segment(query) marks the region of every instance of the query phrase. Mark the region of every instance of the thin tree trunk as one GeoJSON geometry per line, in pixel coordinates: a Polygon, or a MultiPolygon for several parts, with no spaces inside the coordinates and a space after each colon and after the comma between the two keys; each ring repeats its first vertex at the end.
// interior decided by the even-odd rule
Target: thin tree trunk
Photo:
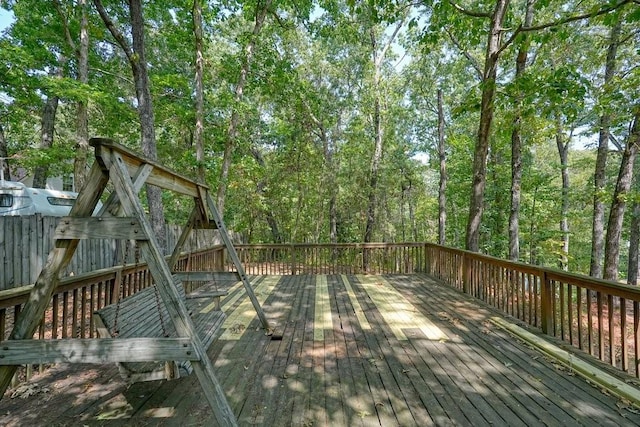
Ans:
{"type": "Polygon", "coordinates": [[[374,78],[374,104],[373,119],[374,141],[374,148],[371,160],[370,173],[368,191],[368,198],[364,243],[372,242],[375,223],[376,204],[380,163],[382,158],[383,144],[383,132],[381,116],[380,95],[380,70],[378,66],[378,55],[376,38],[373,27],[371,30],[371,38],[373,53],[373,59],[376,66],[374,78]]]}
{"type": "Polygon", "coordinates": [[[440,245],[445,245],[446,239],[446,222],[447,218],[446,205],[446,190],[448,177],[447,174],[446,163],[447,159],[446,155],[445,136],[445,121],[443,109],[443,96],[442,89],[438,89],[437,94],[438,126],[438,145],[439,167],[439,182],[438,203],[439,209],[438,232],[438,241],[440,245]]]}
{"type": "Polygon", "coordinates": [[[417,242],[418,240],[418,234],[416,221],[415,214],[415,203],[413,195],[413,183],[411,179],[409,181],[407,197],[408,195],[408,204],[409,218],[411,229],[412,241],[417,242]]]}
{"type": "MultiPolygon", "coordinates": [[[[604,251],[604,246],[605,234],[604,230],[605,214],[605,207],[606,167],[608,151],[608,145],[610,134],[610,127],[611,115],[605,111],[600,117],[599,130],[599,138],[595,169],[594,180],[592,241],[590,268],[590,276],[598,278],[602,278],[602,263],[604,251]]],[[[619,19],[611,30],[605,68],[604,81],[604,87],[609,86],[615,74],[616,66],[616,58],[621,28],[621,19],[619,19]]]]}
{"type": "Polygon", "coordinates": [[[472,187],[470,195],[469,214],[466,233],[466,249],[478,252],[479,246],[480,228],[484,206],[484,194],[486,183],[487,157],[489,148],[490,133],[494,110],[495,88],[503,27],[502,28],[509,0],[497,0],[495,8],[491,17],[491,27],[488,35],[482,84],[482,90],[480,120],[474,153],[472,187]]]}
{"type": "MultiPolygon", "coordinates": [[[[322,144],[323,148],[324,167],[326,187],[329,192],[329,234],[330,242],[334,244],[338,242],[337,231],[337,200],[339,188],[336,184],[336,168],[334,159],[335,145],[329,136],[324,124],[318,119],[311,109],[307,102],[302,98],[302,102],[311,120],[317,129],[314,133],[318,136],[322,144]]],[[[340,115],[336,124],[336,129],[333,135],[333,139],[339,139],[341,124],[340,115]]]]}
{"type": "Polygon", "coordinates": [[[204,66],[203,51],[202,11],[202,0],[194,0],[193,4],[192,13],[194,30],[195,52],[195,122],[194,140],[196,151],[197,175],[200,182],[206,183],[206,172],[204,164],[204,100],[203,77],[204,66]]]}
{"type": "MultiPolygon", "coordinates": [[[[630,228],[630,240],[628,257],[627,284],[632,285],[638,285],[638,280],[640,264],[640,201],[636,196],[633,202],[631,223],[630,228]]],[[[638,163],[636,157],[636,163],[634,167],[634,172],[635,190],[636,194],[640,194],[640,172],[638,163]]]]}
{"type": "MultiPolygon", "coordinates": [[[[512,172],[511,189],[511,204],[509,220],[509,259],[513,261],[518,261],[520,256],[519,231],[519,218],[521,206],[522,160],[522,138],[521,134],[523,99],[523,95],[520,90],[516,96],[515,107],[515,113],[511,141],[511,168],[512,172]]],[[[526,69],[530,42],[527,34],[525,34],[520,46],[516,60],[516,65],[515,82],[521,79],[526,69]]],[[[528,0],[527,5],[524,25],[529,28],[533,22],[535,0],[528,0]]]]}
{"type": "MultiPolygon", "coordinates": [[[[97,9],[106,26],[123,50],[129,61],[133,73],[141,130],[141,147],[144,155],[153,160],[157,160],[157,152],[155,134],[154,117],[151,93],[144,46],[144,24],[141,0],[130,0],[129,4],[132,38],[132,46],[130,47],[125,37],[115,26],[107,14],[100,0],[94,0],[97,9]]],[[[166,250],[166,239],[164,223],[164,214],[161,189],[154,186],[147,185],[146,190],[152,226],[161,249],[166,250]]]]}
{"type": "MultiPolygon", "coordinates": [[[[77,192],[83,187],[87,177],[88,172],[87,165],[89,150],[88,109],[87,100],[80,100],[77,104],[77,119],[76,123],[77,129],[75,149],[76,153],[74,163],[74,184],[77,192]]],[[[81,11],[80,42],[80,46],[77,52],[78,66],[78,81],[83,84],[88,84],[88,67],[89,37],[88,8],[86,0],[78,0],[78,6],[81,11]]]]}
{"type": "MultiPolygon", "coordinates": [[[[48,149],[52,147],[55,128],[55,118],[59,102],[59,98],[56,96],[48,96],[44,106],[41,121],[41,140],[39,146],[40,149],[48,149]]],[[[45,188],[48,175],[48,164],[42,164],[35,167],[32,187],[36,188],[45,188]]],[[[61,73],[62,67],[59,67],[57,74],[61,73]]]]}
{"type": "Polygon", "coordinates": [[[533,197],[531,211],[531,218],[529,234],[530,234],[529,243],[529,263],[533,265],[538,265],[537,254],[537,239],[536,241],[537,232],[536,209],[538,186],[534,187],[533,197]]]}
{"type": "MultiPolygon", "coordinates": [[[[376,223],[376,214],[377,196],[380,164],[383,156],[383,131],[381,105],[381,91],[382,65],[389,48],[398,34],[404,23],[404,18],[396,24],[394,31],[380,51],[378,51],[378,43],[375,26],[372,26],[369,31],[372,53],[372,59],[374,67],[373,93],[374,99],[373,123],[374,139],[374,148],[372,156],[368,189],[368,200],[364,238],[364,243],[372,242],[374,230],[376,223]]],[[[365,250],[363,257],[363,266],[366,272],[368,266],[368,255],[365,250]]]]}
{"type": "Polygon", "coordinates": [[[566,143],[563,133],[559,113],[556,118],[556,142],[561,164],[562,187],[561,215],[560,227],[562,243],[560,266],[563,270],[568,270],[569,238],[569,225],[568,221],[569,203],[569,180],[568,157],[570,138],[567,138],[566,143]]]}
{"type": "Polygon", "coordinates": [[[4,130],[0,123],[0,170],[2,174],[2,178],[5,180],[11,180],[11,175],[9,165],[9,159],[7,142],[5,137],[4,130]]]}
{"type": "Polygon", "coordinates": [[[235,89],[234,105],[232,107],[231,117],[227,131],[225,146],[219,182],[217,192],[217,204],[220,215],[224,216],[224,211],[226,195],[226,190],[228,185],[229,173],[238,133],[240,103],[241,103],[256,45],[258,36],[264,26],[266,15],[273,0],[267,0],[261,5],[258,3],[259,10],[256,11],[256,16],[251,39],[245,48],[245,54],[240,73],[235,89]]]}
{"type": "MultiPolygon", "coordinates": [[[[369,174],[367,210],[366,211],[366,222],[363,243],[370,243],[373,239],[373,234],[376,221],[376,213],[377,195],[380,163],[382,158],[383,131],[381,118],[380,97],[380,86],[381,72],[380,67],[381,63],[379,60],[377,38],[375,32],[375,28],[371,26],[370,33],[370,38],[372,50],[372,57],[374,65],[374,79],[373,83],[374,103],[373,120],[374,146],[369,174]]],[[[369,268],[369,254],[367,249],[363,249],[363,269],[366,273],[369,268]]]]}
{"type": "Polygon", "coordinates": [[[501,179],[499,175],[499,166],[505,162],[502,151],[498,150],[492,150],[489,155],[491,179],[491,184],[493,187],[493,199],[492,203],[495,208],[491,214],[493,221],[493,227],[487,227],[486,229],[489,236],[486,240],[491,242],[491,254],[497,257],[504,258],[507,253],[507,243],[503,237],[506,233],[508,226],[507,221],[508,221],[506,209],[503,208],[506,207],[505,192],[501,190],[500,185],[501,179]]]}
{"type": "MultiPolygon", "coordinates": [[[[134,54],[134,78],[138,103],[138,109],[141,123],[142,147],[143,154],[153,160],[157,160],[157,151],[155,134],[154,115],[145,51],[144,38],[144,22],[142,10],[142,0],[129,0],[132,31],[132,46],[134,54]]],[[[146,190],[152,226],[161,249],[166,251],[166,239],[164,222],[164,213],[161,189],[147,184],[146,190]]]]}
{"type": "Polygon", "coordinates": [[[640,105],[636,105],[632,128],[625,149],[623,153],[609,218],[605,243],[604,274],[603,278],[607,280],[618,280],[618,274],[620,247],[620,238],[622,233],[622,229],[626,202],[631,185],[633,173],[633,167],[640,143],[640,105]]]}
{"type": "Polygon", "coordinates": [[[334,148],[328,137],[322,128],[325,163],[325,171],[327,178],[326,182],[328,183],[330,195],[329,200],[329,235],[331,243],[336,244],[337,242],[337,198],[339,189],[336,183],[336,174],[334,160],[334,148]]]}
{"type": "MultiPolygon", "coordinates": [[[[62,23],[67,43],[75,55],[77,66],[77,71],[76,80],[80,83],[84,85],[88,84],[88,63],[89,41],[88,5],[86,0],[78,0],[77,7],[80,13],[79,45],[76,44],[71,34],[70,25],[61,3],[59,0],[54,0],[54,4],[62,23]]],[[[74,167],[74,186],[76,191],[80,190],[85,182],[88,171],[87,165],[89,149],[88,118],[88,101],[86,98],[76,102],[76,133],[74,167]]]]}
{"type": "MultiPolygon", "coordinates": [[[[263,206],[262,212],[271,231],[273,243],[283,243],[283,238],[281,233],[279,230],[278,224],[269,200],[267,200],[265,195],[268,182],[263,178],[258,181],[256,186],[257,193],[265,202],[260,204],[263,206]]],[[[264,159],[261,152],[256,147],[252,147],[251,153],[257,164],[264,170],[266,169],[264,159]]]]}

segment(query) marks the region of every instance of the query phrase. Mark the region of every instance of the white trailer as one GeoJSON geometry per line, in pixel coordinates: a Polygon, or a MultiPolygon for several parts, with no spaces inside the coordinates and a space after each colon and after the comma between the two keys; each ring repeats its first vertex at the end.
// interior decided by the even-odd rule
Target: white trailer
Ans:
{"type": "Polygon", "coordinates": [[[77,193],[72,192],[28,187],[23,183],[17,182],[0,180],[0,216],[26,216],[38,214],[45,216],[64,216],[68,215],[77,197],[77,193]]]}

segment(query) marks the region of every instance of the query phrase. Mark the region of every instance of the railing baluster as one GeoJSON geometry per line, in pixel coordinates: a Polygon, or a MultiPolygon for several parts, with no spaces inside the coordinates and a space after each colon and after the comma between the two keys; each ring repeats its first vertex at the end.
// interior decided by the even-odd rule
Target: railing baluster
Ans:
{"type": "Polygon", "coordinates": [[[597,312],[598,334],[598,346],[599,356],[600,360],[604,361],[605,359],[604,351],[605,345],[604,323],[603,314],[603,296],[602,292],[597,292],[597,312]]]}
{"type": "Polygon", "coordinates": [[[633,312],[634,310],[633,319],[633,335],[634,357],[634,361],[633,365],[636,378],[640,378],[640,365],[639,367],[640,359],[640,301],[633,301],[633,312]]]}
{"type": "Polygon", "coordinates": [[[579,349],[584,349],[583,344],[584,346],[582,322],[583,317],[582,310],[582,288],[576,286],[576,314],[577,324],[578,346],[579,349]]]}
{"type": "Polygon", "coordinates": [[[591,290],[587,290],[587,333],[588,333],[587,337],[589,341],[589,354],[595,355],[595,350],[593,344],[593,298],[591,290]]]}
{"type": "Polygon", "coordinates": [[[628,373],[629,368],[628,363],[628,350],[627,327],[627,302],[625,298],[620,298],[620,316],[621,352],[621,369],[628,373]]]}
{"type": "Polygon", "coordinates": [[[615,328],[614,321],[615,313],[614,300],[613,295],[609,294],[607,297],[608,331],[608,344],[609,362],[612,366],[616,366],[614,345],[615,347],[615,328]]]}

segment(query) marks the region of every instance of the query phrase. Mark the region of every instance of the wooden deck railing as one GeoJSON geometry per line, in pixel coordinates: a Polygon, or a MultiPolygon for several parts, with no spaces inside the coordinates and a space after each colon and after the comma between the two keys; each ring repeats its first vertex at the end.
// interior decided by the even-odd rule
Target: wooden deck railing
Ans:
{"type": "Polygon", "coordinates": [[[253,245],[235,245],[236,250],[248,274],[358,274],[362,273],[377,274],[404,274],[424,270],[424,251],[425,247],[423,243],[379,243],[353,244],[275,244],[253,245]]]}
{"type": "Polygon", "coordinates": [[[597,279],[553,269],[532,266],[503,260],[471,252],[426,243],[426,261],[428,274],[509,314],[554,337],[636,377],[640,377],[638,366],[640,359],[640,288],[597,279]]]}
{"type": "MultiPolygon", "coordinates": [[[[248,274],[406,274],[424,272],[517,318],[540,330],[590,354],[619,369],[639,377],[640,343],[640,289],[556,270],[507,261],[471,252],[423,243],[378,244],[351,244],[237,245],[236,250],[248,274]]],[[[93,337],[94,331],[91,313],[114,301],[117,288],[122,285],[121,296],[126,296],[152,284],[146,265],[129,264],[63,279],[46,312],[35,338],[93,337]]],[[[233,270],[221,245],[212,248],[180,256],[177,270],[233,270]]],[[[0,292],[0,341],[7,338],[15,319],[28,296],[30,286],[0,292]]]]}

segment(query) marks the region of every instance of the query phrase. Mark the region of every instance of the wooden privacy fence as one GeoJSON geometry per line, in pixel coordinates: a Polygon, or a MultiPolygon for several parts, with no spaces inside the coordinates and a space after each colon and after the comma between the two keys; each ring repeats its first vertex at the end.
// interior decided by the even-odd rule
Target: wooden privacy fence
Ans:
{"type": "MultiPolygon", "coordinates": [[[[34,283],[43,267],[54,242],[54,233],[61,217],[45,217],[38,215],[31,216],[0,216],[0,257],[2,264],[0,271],[0,291],[34,283]]],[[[78,249],[64,275],[77,275],[111,267],[121,262],[115,241],[97,240],[80,240],[78,249]]],[[[186,244],[187,250],[209,247],[220,242],[216,230],[197,230],[197,238],[195,233],[186,244]]],[[[180,226],[174,225],[166,225],[167,249],[165,256],[169,254],[182,230],[180,226]]],[[[128,260],[133,262],[134,254],[132,250],[128,260]]]]}
{"type": "Polygon", "coordinates": [[[461,291],[481,300],[494,307],[525,322],[534,327],[617,368],[640,378],[640,288],[552,269],[533,266],[499,259],[472,252],[439,246],[434,244],[426,244],[426,272],[461,291]]]}

